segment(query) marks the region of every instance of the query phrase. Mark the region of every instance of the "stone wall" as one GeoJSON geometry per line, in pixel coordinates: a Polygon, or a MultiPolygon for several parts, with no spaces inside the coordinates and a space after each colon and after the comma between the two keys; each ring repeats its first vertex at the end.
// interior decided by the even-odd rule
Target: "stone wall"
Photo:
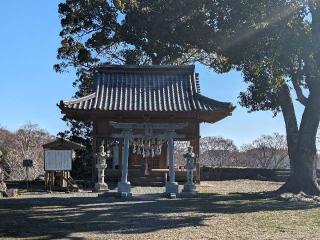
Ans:
{"type": "Polygon", "coordinates": [[[281,181],[285,181],[289,177],[290,173],[290,169],[272,169],[250,168],[221,168],[201,167],[201,181],[211,181],[226,180],[245,179],[260,180],[281,181]]]}
{"type": "MultiPolygon", "coordinates": [[[[221,181],[225,180],[248,179],[257,180],[280,181],[285,181],[288,177],[291,172],[287,169],[278,169],[276,170],[272,169],[250,168],[242,168],[238,167],[226,168],[220,167],[222,168],[216,167],[201,167],[201,181],[221,181]]],[[[186,172],[182,171],[176,171],[176,180],[181,183],[186,181],[186,172]]]]}

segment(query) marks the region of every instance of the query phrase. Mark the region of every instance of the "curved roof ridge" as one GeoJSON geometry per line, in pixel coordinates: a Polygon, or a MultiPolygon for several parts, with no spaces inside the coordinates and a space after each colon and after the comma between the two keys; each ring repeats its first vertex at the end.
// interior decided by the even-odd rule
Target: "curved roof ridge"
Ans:
{"type": "Polygon", "coordinates": [[[195,93],[194,97],[200,99],[198,100],[203,100],[205,102],[211,105],[214,105],[215,109],[216,108],[226,109],[227,108],[231,110],[235,109],[235,106],[230,102],[224,102],[213,99],[210,98],[203,95],[199,93],[195,93]]]}
{"type": "Polygon", "coordinates": [[[97,92],[96,94],[96,92],[93,93],[88,95],[80,98],[67,100],[61,101],[65,104],[75,104],[83,101],[88,100],[92,98],[96,97],[97,92]]]}

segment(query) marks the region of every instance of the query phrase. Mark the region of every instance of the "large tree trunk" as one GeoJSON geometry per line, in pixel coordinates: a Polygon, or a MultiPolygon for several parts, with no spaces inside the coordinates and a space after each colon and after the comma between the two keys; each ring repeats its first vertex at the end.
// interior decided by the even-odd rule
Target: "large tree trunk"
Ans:
{"type": "Polygon", "coordinates": [[[280,91],[278,100],[281,107],[283,116],[285,123],[286,129],[286,133],[288,149],[288,153],[290,161],[290,165],[291,175],[293,175],[296,170],[295,167],[295,159],[297,155],[298,142],[298,138],[299,130],[294,106],[289,88],[287,84],[284,84],[284,85],[280,91]]]}
{"type": "MultiPolygon", "coordinates": [[[[298,143],[297,141],[296,150],[290,149],[293,155],[291,161],[293,163],[292,168],[291,175],[286,184],[279,189],[279,192],[287,192],[296,193],[303,192],[307,194],[314,195],[320,195],[320,190],[319,186],[317,182],[316,169],[317,154],[316,145],[316,136],[319,125],[320,115],[320,87],[315,89],[311,89],[308,101],[301,122],[298,136],[297,137],[298,143]]],[[[288,131],[291,135],[291,131],[287,129],[287,133],[288,131]]]]}

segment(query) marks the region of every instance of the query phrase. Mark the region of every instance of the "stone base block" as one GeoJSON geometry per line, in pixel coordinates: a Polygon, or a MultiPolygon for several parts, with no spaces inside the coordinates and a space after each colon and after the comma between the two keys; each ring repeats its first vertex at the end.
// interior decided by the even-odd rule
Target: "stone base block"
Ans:
{"type": "Polygon", "coordinates": [[[181,198],[194,198],[198,196],[198,192],[181,192],[178,197],[181,198]]]}
{"type": "Polygon", "coordinates": [[[122,199],[127,199],[132,197],[132,193],[125,192],[121,192],[120,197],[122,199]]]}
{"type": "Polygon", "coordinates": [[[164,192],[166,193],[161,194],[161,198],[162,197],[170,199],[176,199],[177,198],[177,194],[173,193],[168,193],[164,192]]]}
{"type": "Polygon", "coordinates": [[[109,191],[108,186],[106,183],[96,183],[94,187],[94,192],[104,192],[109,191]]]}
{"type": "Polygon", "coordinates": [[[106,198],[123,199],[127,199],[132,197],[132,193],[128,193],[122,192],[123,193],[117,192],[103,192],[105,193],[98,194],[98,197],[106,198]]]}
{"type": "Polygon", "coordinates": [[[105,192],[98,194],[98,197],[113,198],[120,198],[120,196],[121,194],[117,192],[107,191],[109,192],[105,192]]]}
{"type": "Polygon", "coordinates": [[[179,186],[177,182],[167,182],[165,188],[165,193],[170,194],[178,194],[179,190],[179,186]]]}
{"type": "Polygon", "coordinates": [[[130,195],[131,193],[131,183],[129,182],[118,182],[118,194],[119,192],[122,196],[123,194],[126,195],[130,195]]]}
{"type": "Polygon", "coordinates": [[[197,193],[197,188],[195,184],[185,184],[183,189],[182,192],[193,193],[197,193]]]}

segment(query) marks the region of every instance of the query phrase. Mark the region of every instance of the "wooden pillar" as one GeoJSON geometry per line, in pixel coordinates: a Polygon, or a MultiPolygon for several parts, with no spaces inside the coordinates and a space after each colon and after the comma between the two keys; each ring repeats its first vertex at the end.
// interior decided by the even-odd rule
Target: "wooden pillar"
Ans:
{"type": "Polygon", "coordinates": [[[45,173],[45,190],[48,190],[49,188],[49,184],[48,186],[49,182],[49,173],[47,170],[45,173]]]}
{"type": "Polygon", "coordinates": [[[93,125],[92,138],[92,182],[95,183],[97,178],[96,161],[97,143],[97,122],[95,121],[93,121],[92,127],[93,125]]]}
{"type": "Polygon", "coordinates": [[[49,173],[49,177],[50,181],[49,190],[52,191],[54,187],[55,179],[55,172],[54,171],[50,171],[49,173]]]}
{"type": "Polygon", "coordinates": [[[165,142],[162,147],[161,154],[159,157],[159,168],[162,169],[167,169],[168,166],[167,161],[167,146],[165,142]]]}
{"type": "Polygon", "coordinates": [[[200,152],[200,139],[199,137],[193,142],[195,142],[194,147],[195,145],[195,150],[194,152],[196,156],[196,162],[195,160],[196,168],[196,183],[199,184],[200,184],[200,156],[199,158],[200,152]]]}
{"type": "Polygon", "coordinates": [[[122,174],[121,181],[127,183],[128,181],[128,169],[129,151],[129,144],[130,136],[131,132],[129,131],[124,133],[124,152],[122,163],[122,174]]]}
{"type": "Polygon", "coordinates": [[[195,158],[196,170],[195,179],[197,184],[200,184],[200,178],[201,180],[200,171],[200,124],[198,123],[196,123],[196,134],[195,138],[190,141],[191,146],[192,144],[193,150],[195,154],[196,160],[195,158]]]}
{"type": "Polygon", "coordinates": [[[119,155],[119,144],[116,144],[116,145],[112,147],[112,169],[115,169],[117,165],[119,167],[120,158],[119,157],[120,153],[119,155]]]}
{"type": "Polygon", "coordinates": [[[174,158],[174,141],[173,136],[174,138],[175,132],[173,131],[168,131],[167,136],[167,153],[169,168],[169,182],[166,183],[165,191],[167,194],[174,195],[174,197],[175,197],[179,190],[179,186],[177,182],[175,182],[175,177],[174,158]]]}
{"type": "Polygon", "coordinates": [[[122,181],[118,182],[118,192],[122,194],[120,195],[126,197],[128,196],[131,196],[131,185],[129,181],[128,180],[128,170],[129,150],[129,144],[130,138],[132,133],[131,130],[127,130],[123,131],[123,147],[124,149],[122,161],[122,173],[121,180],[122,181]]]}
{"type": "Polygon", "coordinates": [[[172,134],[170,134],[167,142],[168,142],[168,149],[167,157],[168,155],[169,172],[169,181],[170,183],[174,183],[175,181],[175,176],[174,159],[174,142],[172,134]]]}
{"type": "Polygon", "coordinates": [[[122,162],[123,156],[124,151],[122,150],[124,150],[123,147],[123,139],[119,139],[119,170],[122,170],[122,164],[123,166],[122,162]]]}
{"type": "Polygon", "coordinates": [[[64,175],[64,171],[60,171],[59,173],[60,177],[59,175],[60,181],[59,185],[61,186],[59,186],[61,190],[64,186],[64,178],[63,180],[64,175]]]}

